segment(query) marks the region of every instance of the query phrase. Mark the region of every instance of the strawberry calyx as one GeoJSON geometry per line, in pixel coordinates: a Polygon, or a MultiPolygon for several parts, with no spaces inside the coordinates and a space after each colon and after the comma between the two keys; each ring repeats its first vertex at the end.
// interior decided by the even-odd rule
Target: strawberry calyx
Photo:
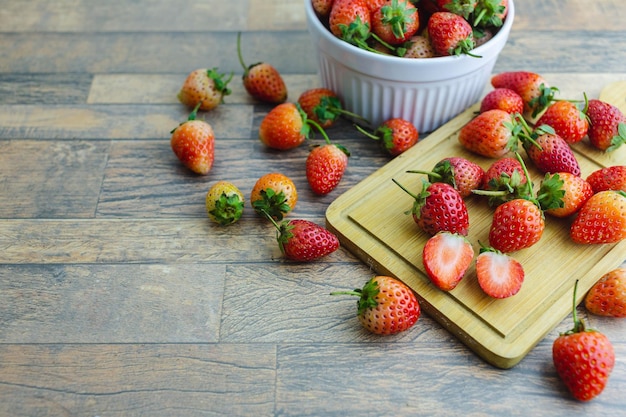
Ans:
{"type": "Polygon", "coordinates": [[[410,173],[423,174],[428,176],[428,180],[432,183],[433,182],[443,182],[447,183],[453,187],[457,188],[455,175],[454,174],[454,169],[452,165],[449,160],[444,159],[435,164],[432,171],[416,170],[408,170],[405,172],[410,173]]]}
{"type": "Polygon", "coordinates": [[[425,205],[427,198],[431,195],[427,188],[432,184],[429,181],[422,179],[423,186],[419,194],[415,194],[410,191],[400,183],[396,179],[392,178],[393,182],[414,199],[413,205],[411,210],[405,212],[405,214],[413,214],[418,220],[421,216],[421,208],[425,205]]]}
{"type": "Polygon", "coordinates": [[[216,222],[221,225],[225,225],[232,224],[242,216],[244,207],[244,203],[236,193],[228,194],[226,192],[222,192],[218,199],[215,200],[215,207],[208,212],[214,217],[216,222]]]}
{"type": "Polygon", "coordinates": [[[471,20],[473,27],[485,27],[489,26],[498,27],[502,26],[503,22],[499,16],[505,12],[505,7],[500,0],[479,0],[477,3],[473,11],[475,16],[471,20]]]}
{"type": "Polygon", "coordinates": [[[554,97],[559,90],[557,87],[549,87],[542,83],[539,87],[539,95],[530,100],[528,104],[533,109],[532,116],[534,118],[540,113],[547,108],[550,103],[556,100],[554,97]]]}
{"type": "Polygon", "coordinates": [[[467,20],[469,20],[471,15],[475,10],[476,2],[473,0],[452,0],[444,5],[445,9],[451,12],[461,16],[467,20]]]}
{"type": "Polygon", "coordinates": [[[347,295],[356,296],[360,298],[357,302],[357,309],[359,315],[368,309],[376,307],[378,303],[376,299],[380,291],[378,282],[373,278],[365,284],[363,288],[358,288],[351,291],[339,291],[331,292],[330,295],[347,295]]]}
{"type": "Polygon", "coordinates": [[[176,127],[170,131],[170,134],[173,134],[178,127],[189,121],[192,121],[197,119],[197,114],[200,107],[202,103],[198,102],[194,108],[188,116],[187,120],[183,122],[182,122],[176,127]]]}
{"type": "Polygon", "coordinates": [[[558,173],[552,174],[546,173],[537,194],[536,198],[539,203],[540,208],[545,211],[546,210],[561,208],[565,206],[564,198],[566,193],[564,187],[564,180],[560,177],[558,173]]]}
{"type": "Polygon", "coordinates": [[[281,252],[284,256],[285,252],[284,246],[293,236],[292,231],[294,227],[291,222],[287,220],[283,221],[279,224],[269,212],[261,208],[260,212],[273,224],[277,231],[276,234],[276,238],[281,252]]]}
{"type": "Polygon", "coordinates": [[[334,122],[342,115],[367,122],[367,120],[361,116],[357,114],[344,109],[339,98],[335,96],[325,96],[320,99],[319,104],[312,110],[322,124],[328,121],[334,122]]]}
{"type": "Polygon", "coordinates": [[[626,143],[626,123],[618,123],[618,129],[617,134],[611,139],[610,146],[606,150],[606,152],[611,152],[615,150],[620,146],[626,143]]]}
{"type": "Polygon", "coordinates": [[[222,102],[224,96],[230,95],[232,91],[227,87],[234,75],[234,72],[231,72],[229,77],[225,80],[226,74],[218,73],[218,68],[215,67],[207,70],[207,75],[209,79],[213,80],[216,90],[222,94],[222,102]]]}
{"type": "Polygon", "coordinates": [[[268,217],[273,221],[273,219],[282,220],[285,214],[291,210],[291,208],[287,202],[287,196],[281,191],[277,193],[274,189],[268,188],[260,191],[261,198],[253,202],[252,205],[255,211],[268,217]]]}
{"type": "Polygon", "coordinates": [[[405,35],[406,27],[407,23],[413,23],[413,16],[416,12],[416,8],[409,8],[407,2],[400,5],[397,0],[392,0],[391,4],[386,4],[381,7],[382,23],[392,26],[392,32],[396,38],[402,39],[405,35]]]}

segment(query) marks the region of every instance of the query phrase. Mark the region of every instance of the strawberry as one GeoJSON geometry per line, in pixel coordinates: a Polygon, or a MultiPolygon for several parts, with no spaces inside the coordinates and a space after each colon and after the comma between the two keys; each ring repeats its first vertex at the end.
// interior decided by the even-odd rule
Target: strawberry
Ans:
{"type": "Polygon", "coordinates": [[[569,101],[556,101],[548,106],[546,110],[536,122],[536,126],[547,125],[552,127],[557,135],[563,138],[569,144],[580,142],[587,134],[589,125],[587,117],[585,113],[585,109],[580,109],[577,104],[569,101]]]}
{"type": "Polygon", "coordinates": [[[209,111],[215,108],[223,102],[223,97],[231,94],[231,90],[227,86],[233,76],[231,72],[229,79],[224,79],[225,75],[218,72],[216,67],[211,69],[198,69],[190,73],[187,77],[177,95],[180,102],[188,107],[193,108],[200,102],[199,110],[209,111]]]}
{"type": "Polygon", "coordinates": [[[281,252],[286,259],[299,262],[307,262],[319,259],[337,250],[340,245],[338,238],[331,232],[325,228],[311,221],[302,219],[285,220],[278,224],[271,216],[266,213],[266,217],[273,223],[277,230],[277,239],[281,252]]]}
{"type": "Polygon", "coordinates": [[[486,247],[482,246],[476,260],[475,268],[477,280],[480,287],[484,293],[491,297],[501,299],[510,297],[518,293],[522,286],[525,277],[525,273],[522,264],[514,258],[491,247],[486,247]]]}
{"type": "Polygon", "coordinates": [[[313,192],[320,195],[328,194],[338,186],[346,170],[348,163],[349,152],[344,146],[331,143],[327,136],[325,136],[326,144],[319,146],[314,146],[307,157],[306,162],[306,176],[309,184],[313,192]]]}
{"type": "Polygon", "coordinates": [[[586,179],[589,183],[595,193],[608,190],[620,190],[626,192],[626,165],[617,165],[613,166],[605,167],[592,172],[586,179]]]}
{"type": "Polygon", "coordinates": [[[449,12],[436,12],[430,16],[427,26],[428,34],[435,52],[438,56],[450,56],[464,54],[475,56],[469,53],[475,46],[472,28],[468,22],[462,16],[449,12]]]}
{"type": "Polygon", "coordinates": [[[479,28],[490,27],[501,27],[508,12],[508,0],[479,0],[476,5],[473,15],[470,20],[473,27],[479,28]]]}
{"type": "Polygon", "coordinates": [[[239,220],[243,214],[244,204],[244,197],[240,190],[233,184],[227,181],[218,181],[209,189],[206,195],[205,203],[208,216],[211,220],[220,225],[227,225],[232,224],[239,220]]]}
{"type": "Polygon", "coordinates": [[[541,112],[554,100],[554,94],[559,90],[555,87],[550,87],[547,81],[540,75],[536,73],[525,71],[511,71],[509,72],[504,72],[494,75],[491,79],[491,83],[494,88],[508,88],[518,93],[522,98],[524,102],[524,111],[530,116],[535,117],[541,112]]]}
{"type": "Polygon", "coordinates": [[[326,88],[321,87],[306,90],[298,98],[297,103],[304,112],[309,120],[316,122],[324,129],[331,127],[338,119],[342,115],[357,119],[363,119],[362,117],[344,109],[341,101],[335,92],[326,88]]]}
{"type": "Polygon", "coordinates": [[[436,0],[438,11],[447,11],[461,16],[465,19],[468,20],[474,11],[477,5],[478,1],[476,0],[436,0]]]}
{"type": "Polygon", "coordinates": [[[546,174],[538,192],[537,199],[545,213],[558,218],[563,218],[575,214],[594,193],[590,184],[585,180],[579,176],[566,172],[551,174],[546,174]],[[556,199],[560,200],[555,202],[556,199]]]}
{"type": "Polygon", "coordinates": [[[419,303],[413,291],[404,283],[390,276],[375,276],[366,283],[362,289],[356,289],[352,291],[344,291],[332,292],[331,295],[350,295],[359,297],[357,304],[357,318],[364,328],[372,333],[380,335],[390,335],[405,331],[411,328],[418,320],[421,312],[419,303]]]}
{"type": "Polygon", "coordinates": [[[626,317],[626,268],[622,267],[609,271],[598,280],[591,288],[585,297],[585,306],[587,310],[593,314],[604,316],[622,318],[626,317]]]}
{"type": "Polygon", "coordinates": [[[574,287],[573,318],[574,326],[571,330],[562,333],[554,340],[552,350],[553,362],[558,375],[575,399],[582,401],[588,401],[596,397],[604,390],[615,363],[615,352],[610,340],[601,332],[587,328],[583,320],[578,318],[576,308],[576,292],[578,280],[574,287]]]}
{"type": "Polygon", "coordinates": [[[474,250],[471,244],[464,236],[447,232],[440,232],[429,238],[424,247],[422,257],[425,270],[431,282],[440,289],[444,291],[450,291],[455,288],[464,276],[472,262],[474,257],[474,250]]]}
{"type": "Polygon", "coordinates": [[[520,196],[522,191],[525,192],[527,189],[527,179],[524,173],[524,168],[522,164],[517,158],[509,157],[503,157],[492,163],[485,172],[483,183],[481,188],[490,191],[498,191],[503,190],[509,193],[513,196],[520,196]]]}
{"type": "Polygon", "coordinates": [[[610,152],[616,149],[626,142],[626,117],[620,109],[606,102],[597,99],[593,99],[588,102],[587,114],[589,121],[589,125],[588,136],[591,144],[598,149],[610,152]]]}
{"type": "Polygon", "coordinates": [[[304,141],[308,139],[310,131],[310,125],[319,126],[313,121],[308,119],[303,110],[296,104],[287,102],[278,105],[269,111],[262,120],[259,129],[258,135],[261,142],[268,147],[279,150],[288,150],[301,145],[304,141]]]}
{"type": "Polygon", "coordinates": [[[462,146],[474,153],[490,158],[498,158],[502,157],[506,154],[517,149],[518,140],[518,136],[521,132],[521,127],[512,115],[503,110],[495,109],[479,114],[463,126],[459,132],[458,139],[462,146]]]}
{"type": "Polygon", "coordinates": [[[489,233],[489,242],[492,247],[504,253],[509,253],[530,247],[539,241],[543,233],[545,226],[545,221],[543,212],[536,202],[523,198],[517,198],[501,204],[496,208],[493,214],[492,222],[489,233]]]}
{"type": "Polygon", "coordinates": [[[392,45],[398,45],[404,43],[414,35],[418,31],[420,22],[417,9],[409,0],[389,0],[371,14],[371,29],[376,36],[385,43],[392,45]]]}
{"type": "Polygon", "coordinates": [[[262,62],[257,63],[247,66],[244,61],[241,50],[241,33],[239,32],[237,36],[237,50],[239,61],[244,70],[242,77],[244,87],[251,96],[261,101],[274,104],[285,103],[288,94],[286,85],[281,75],[277,69],[268,63],[262,62]]]}
{"type": "Polygon", "coordinates": [[[334,0],[312,0],[312,6],[317,15],[322,19],[328,18],[331,9],[334,2],[334,0]]]}
{"type": "Polygon", "coordinates": [[[435,54],[431,44],[429,40],[426,36],[420,35],[415,35],[409,39],[409,40],[405,45],[406,49],[403,56],[405,58],[431,58],[435,56],[435,54]]]}
{"type": "Polygon", "coordinates": [[[392,118],[385,121],[372,132],[368,132],[356,124],[356,129],[371,139],[380,141],[381,148],[390,155],[395,156],[399,155],[413,146],[418,142],[419,137],[419,133],[417,129],[410,121],[400,118],[392,118]]]}
{"type": "Polygon", "coordinates": [[[275,172],[270,172],[260,177],[256,182],[251,191],[250,198],[250,203],[258,214],[268,214],[272,217],[282,221],[283,216],[293,210],[298,200],[298,195],[296,187],[293,181],[287,176],[281,173],[275,172]]]}
{"type": "Polygon", "coordinates": [[[452,185],[459,193],[464,198],[472,194],[472,191],[481,187],[484,180],[485,172],[482,167],[473,162],[461,157],[449,157],[437,162],[431,171],[410,170],[409,173],[420,173],[428,175],[429,182],[443,182],[452,185]]]}
{"type": "Polygon", "coordinates": [[[523,100],[519,94],[512,90],[507,88],[496,88],[485,95],[481,102],[479,112],[483,113],[488,110],[497,109],[503,110],[511,114],[522,113],[524,109],[524,104],[523,100]]]}
{"type": "Polygon", "coordinates": [[[170,143],[174,153],[183,164],[192,171],[198,174],[205,175],[211,170],[214,160],[214,154],[215,138],[212,126],[204,121],[196,119],[197,113],[200,104],[199,102],[189,116],[187,121],[182,123],[172,131],[170,143]]]}
{"type": "MultiPolygon", "coordinates": [[[[565,140],[555,133],[551,127],[546,125],[541,125],[532,132],[526,131],[519,136],[525,151],[536,167],[541,173],[569,172],[580,177],[581,171],[577,158],[568,144],[565,140]]],[[[519,120],[523,123],[525,122],[520,116],[519,120]]]]}
{"type": "Polygon", "coordinates": [[[393,182],[415,199],[411,210],[406,213],[411,214],[415,222],[423,231],[432,236],[442,231],[446,231],[466,236],[469,228],[469,217],[466,205],[463,199],[457,190],[450,185],[445,183],[430,183],[424,180],[422,189],[418,196],[412,193],[393,178],[393,182]]]}
{"type": "Polygon", "coordinates": [[[329,16],[329,29],[333,35],[347,42],[368,50],[367,41],[371,34],[371,13],[367,3],[363,0],[335,0],[329,16]]]}
{"type": "Polygon", "coordinates": [[[597,193],[587,200],[580,209],[577,216],[571,225],[570,230],[570,237],[575,243],[586,244],[599,244],[616,243],[626,239],[626,192],[609,190],[597,193]]]}

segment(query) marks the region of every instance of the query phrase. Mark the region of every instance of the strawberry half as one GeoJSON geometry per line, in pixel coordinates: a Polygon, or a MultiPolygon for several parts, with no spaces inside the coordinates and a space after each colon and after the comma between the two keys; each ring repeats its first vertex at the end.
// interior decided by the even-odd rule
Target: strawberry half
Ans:
{"type": "Polygon", "coordinates": [[[464,236],[447,232],[440,232],[428,239],[423,249],[423,262],[425,270],[431,282],[440,289],[444,291],[450,291],[455,288],[462,279],[473,260],[474,256],[474,250],[471,244],[464,236]]]}
{"type": "Polygon", "coordinates": [[[510,297],[518,293],[522,286],[525,275],[523,267],[520,262],[512,257],[493,248],[486,247],[482,247],[479,254],[476,259],[476,272],[478,283],[482,290],[491,297],[500,299],[510,297]]]}

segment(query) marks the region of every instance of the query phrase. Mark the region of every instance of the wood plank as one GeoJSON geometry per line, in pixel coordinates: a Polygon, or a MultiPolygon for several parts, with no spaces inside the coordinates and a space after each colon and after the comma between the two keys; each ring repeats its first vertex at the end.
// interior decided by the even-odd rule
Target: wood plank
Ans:
{"type": "Polygon", "coordinates": [[[208,269],[204,263],[178,265],[155,264],[145,265],[0,265],[0,304],[4,306],[0,318],[0,343],[195,343],[218,342],[220,334],[221,309],[224,284],[224,265],[214,265],[208,269]]]}
{"type": "Polygon", "coordinates": [[[92,75],[83,73],[84,74],[0,74],[0,104],[64,104],[83,103],[85,102],[92,83],[92,75]]]}
{"type": "Polygon", "coordinates": [[[274,416],[274,401],[276,366],[275,346],[263,344],[224,345],[220,344],[128,345],[107,344],[69,345],[33,345],[9,344],[0,348],[0,414],[15,416],[57,415],[62,416],[127,416],[131,415],[188,416],[226,415],[233,416],[274,416]]]}

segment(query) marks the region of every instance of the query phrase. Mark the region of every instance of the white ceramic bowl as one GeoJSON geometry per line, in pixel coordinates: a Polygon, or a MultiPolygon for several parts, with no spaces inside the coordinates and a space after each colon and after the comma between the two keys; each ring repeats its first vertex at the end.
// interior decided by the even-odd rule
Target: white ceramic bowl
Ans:
{"type": "Polygon", "coordinates": [[[507,41],[514,18],[514,0],[508,2],[508,13],[503,25],[492,39],[471,51],[482,58],[463,55],[459,56],[413,59],[382,55],[363,50],[337,38],[324,26],[315,13],[310,0],[304,0],[309,31],[316,51],[322,85],[337,93],[342,100],[346,109],[368,119],[375,128],[389,118],[398,117],[411,121],[420,133],[434,130],[478,101],[490,79],[493,68],[500,53],[507,41]]]}

